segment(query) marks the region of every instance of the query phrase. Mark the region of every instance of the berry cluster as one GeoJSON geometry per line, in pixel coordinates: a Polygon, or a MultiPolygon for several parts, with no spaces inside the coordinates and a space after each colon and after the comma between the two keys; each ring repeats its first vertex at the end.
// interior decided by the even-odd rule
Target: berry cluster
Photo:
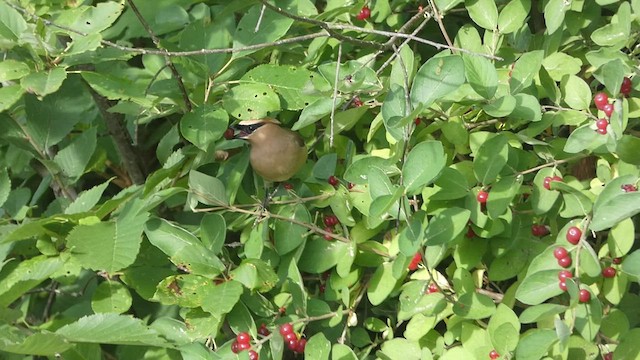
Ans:
{"type": "Polygon", "coordinates": [[[628,193],[629,192],[636,192],[638,189],[636,185],[632,184],[623,184],[622,186],[621,184],[621,188],[624,192],[628,193]]]}
{"type": "MultiPolygon", "coordinates": [[[[600,92],[595,94],[593,101],[597,109],[603,111],[607,118],[601,118],[596,121],[596,130],[599,134],[603,135],[607,134],[607,128],[609,124],[609,120],[613,113],[614,109],[613,104],[609,103],[609,98],[607,94],[603,92],[600,92]]],[[[624,77],[620,90],[620,91],[626,98],[630,95],[631,89],[632,84],[630,78],[624,77]]]]}
{"type": "Polygon", "coordinates": [[[417,252],[412,259],[409,265],[408,264],[408,269],[411,271],[415,270],[419,267],[418,266],[422,259],[420,252],[417,252]]]}
{"type": "Polygon", "coordinates": [[[293,327],[291,323],[286,323],[281,325],[279,329],[280,334],[282,335],[286,344],[289,349],[298,354],[303,353],[306,346],[307,340],[304,338],[299,338],[297,334],[294,332],[293,327]]]}
{"type": "Polygon", "coordinates": [[[248,350],[249,360],[258,360],[259,356],[257,352],[251,349],[251,339],[250,335],[246,332],[241,332],[237,334],[235,341],[231,344],[231,349],[233,353],[238,353],[243,351],[248,350]]]}
{"type": "MultiPolygon", "coordinates": [[[[334,215],[326,215],[323,221],[325,226],[324,230],[327,232],[332,233],[335,226],[339,224],[339,222],[338,218],[334,215]]],[[[324,234],[324,239],[329,241],[334,239],[333,238],[333,237],[328,234],[324,234]]]]}
{"type": "Polygon", "coordinates": [[[543,179],[543,187],[548,190],[550,190],[552,180],[553,181],[562,182],[563,179],[561,177],[557,176],[553,176],[553,177],[548,176],[543,179]]]}
{"type": "Polygon", "coordinates": [[[371,14],[371,10],[367,6],[363,6],[357,16],[357,19],[360,20],[365,20],[369,18],[371,14]]]}

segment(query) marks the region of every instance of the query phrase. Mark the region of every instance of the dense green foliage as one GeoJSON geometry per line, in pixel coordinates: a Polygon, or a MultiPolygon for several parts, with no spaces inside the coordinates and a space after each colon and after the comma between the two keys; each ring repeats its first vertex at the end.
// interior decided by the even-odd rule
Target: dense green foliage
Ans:
{"type": "Polygon", "coordinates": [[[0,358],[11,359],[39,356],[68,359],[249,359],[249,351],[231,352],[246,343],[264,359],[298,358],[317,359],[611,359],[634,359],[640,351],[640,252],[637,240],[640,164],[640,0],[546,0],[453,0],[417,1],[281,0],[249,1],[147,0],[110,1],[0,0],[0,358]],[[279,189],[266,210],[259,206],[266,193],[262,179],[251,171],[246,143],[222,137],[231,123],[269,116],[302,134],[310,155],[302,170],[279,189]],[[292,353],[278,328],[288,322],[308,343],[292,353]]]}

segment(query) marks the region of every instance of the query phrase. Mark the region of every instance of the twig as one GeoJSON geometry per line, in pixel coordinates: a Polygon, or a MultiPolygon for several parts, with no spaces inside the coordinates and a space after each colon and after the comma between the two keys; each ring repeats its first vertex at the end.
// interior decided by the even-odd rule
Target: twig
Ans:
{"type": "Polygon", "coordinates": [[[262,21],[264,16],[265,9],[266,9],[265,5],[264,4],[261,8],[260,14],[255,27],[254,32],[258,32],[262,21]]]}
{"type": "Polygon", "coordinates": [[[96,92],[91,86],[88,86],[89,91],[97,105],[100,112],[105,121],[108,131],[113,138],[125,169],[131,180],[135,184],[141,184],[145,182],[145,176],[137,154],[138,154],[132,142],[129,134],[123,123],[124,121],[124,115],[107,111],[112,105],[110,101],[96,92]]]}
{"type": "Polygon", "coordinates": [[[342,53],[342,42],[340,42],[338,46],[338,53],[336,63],[336,72],[334,80],[334,89],[332,98],[332,102],[333,100],[330,118],[330,134],[329,138],[330,142],[330,147],[333,147],[334,136],[334,132],[335,112],[337,100],[338,88],[339,77],[342,53]]]}
{"type": "MultiPolygon", "coordinates": [[[[166,65],[171,71],[174,77],[177,82],[184,101],[187,112],[191,112],[192,109],[191,102],[181,77],[170,56],[164,55],[165,59],[166,65]]],[[[153,42],[158,49],[167,51],[162,46],[159,39],[155,34],[138,9],[133,1],[134,0],[127,0],[127,2],[134,13],[142,25],[150,36],[153,42]]]]}
{"type": "Polygon", "coordinates": [[[555,166],[565,163],[580,159],[585,157],[588,155],[578,155],[573,157],[565,159],[552,161],[552,162],[540,165],[533,168],[522,171],[515,174],[516,175],[523,175],[535,172],[541,169],[548,167],[555,166]]]}
{"type": "Polygon", "coordinates": [[[442,21],[440,14],[434,1],[433,0],[429,0],[429,3],[433,11],[433,15],[440,28],[442,34],[445,39],[445,40],[449,46],[453,47],[452,41],[451,40],[442,21]]]}

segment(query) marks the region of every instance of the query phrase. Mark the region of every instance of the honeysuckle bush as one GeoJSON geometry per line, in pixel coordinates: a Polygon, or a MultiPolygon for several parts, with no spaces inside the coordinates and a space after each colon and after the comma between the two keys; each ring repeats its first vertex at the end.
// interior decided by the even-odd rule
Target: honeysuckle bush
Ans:
{"type": "Polygon", "coordinates": [[[636,192],[640,175],[640,124],[639,27],[640,1],[486,0],[385,1],[199,1],[195,0],[105,1],[1,0],[0,5],[0,215],[0,355],[7,360],[37,356],[68,359],[249,359],[248,351],[231,352],[237,333],[249,332],[251,348],[263,359],[298,358],[316,359],[634,359],[640,351],[640,252],[636,243],[640,193],[636,192]],[[310,153],[307,163],[295,177],[278,186],[266,209],[260,206],[271,189],[250,169],[247,144],[222,136],[231,123],[270,116],[302,134],[310,153]],[[307,342],[302,355],[289,350],[278,328],[288,322],[307,342]],[[596,92],[605,92],[614,111],[609,117],[592,102],[596,92]],[[554,257],[561,246],[571,261],[565,270],[554,257]],[[560,289],[558,274],[563,269],[569,274],[560,289]],[[478,201],[479,192],[489,194],[485,204],[478,201]]]}

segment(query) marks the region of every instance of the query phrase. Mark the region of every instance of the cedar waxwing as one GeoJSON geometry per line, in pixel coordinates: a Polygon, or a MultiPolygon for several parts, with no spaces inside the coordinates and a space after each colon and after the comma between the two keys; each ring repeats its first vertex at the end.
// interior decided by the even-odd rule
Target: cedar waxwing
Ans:
{"type": "Polygon", "coordinates": [[[238,132],[234,137],[247,140],[251,144],[250,155],[250,163],[255,172],[264,178],[264,180],[274,182],[281,182],[289,179],[300,169],[307,159],[307,150],[303,140],[297,133],[285,128],[282,128],[277,120],[268,118],[252,120],[243,121],[232,127],[238,132]]]}

